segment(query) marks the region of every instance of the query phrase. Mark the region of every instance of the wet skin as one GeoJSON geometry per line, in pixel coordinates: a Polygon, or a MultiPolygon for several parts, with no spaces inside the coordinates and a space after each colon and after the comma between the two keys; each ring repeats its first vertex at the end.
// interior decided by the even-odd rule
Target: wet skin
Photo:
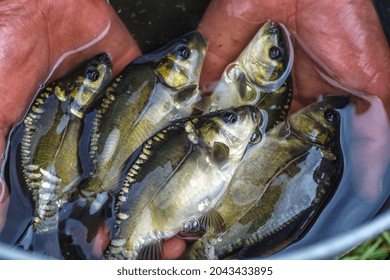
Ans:
{"type": "MultiPolygon", "coordinates": [[[[213,1],[204,15],[199,29],[209,40],[210,45],[202,73],[202,86],[211,90],[211,83],[218,80],[222,71],[228,63],[234,60],[263,22],[268,19],[282,22],[290,28],[297,31],[300,37],[314,53],[337,76],[344,85],[379,97],[372,105],[370,109],[361,101],[358,105],[359,112],[368,111],[367,117],[355,118],[352,123],[358,132],[370,139],[359,155],[366,162],[372,159],[376,159],[369,170],[364,170],[367,179],[362,185],[373,185],[382,172],[387,161],[388,125],[384,120],[390,114],[381,107],[390,108],[390,70],[388,66],[390,59],[390,51],[375,11],[370,1],[358,0],[351,3],[336,0],[319,2],[304,0],[288,0],[276,1],[253,0],[241,1],[232,1],[213,1]],[[375,122],[376,126],[365,125],[375,122]]],[[[6,39],[0,40],[0,49],[5,58],[0,67],[0,151],[4,150],[5,140],[9,130],[21,117],[31,100],[39,85],[45,81],[52,67],[63,53],[81,46],[92,40],[107,27],[107,22],[111,19],[111,25],[105,38],[90,48],[69,57],[55,72],[51,79],[55,79],[65,73],[77,63],[99,52],[106,51],[112,56],[114,64],[114,74],[118,73],[124,66],[140,54],[139,50],[129,33],[111,8],[106,6],[106,0],[67,1],[66,3],[54,1],[28,1],[4,0],[0,6],[1,37],[6,39]]],[[[293,69],[293,77],[295,84],[292,112],[316,100],[319,95],[335,91],[316,74],[313,61],[305,54],[301,47],[295,44],[296,57],[293,69]]],[[[176,238],[164,243],[164,258],[176,258],[181,255],[186,245],[182,239],[176,238]]],[[[109,242],[109,234],[101,227],[100,234],[96,239],[95,253],[99,255],[109,242]]],[[[7,206],[7,191],[3,186],[0,192],[0,229],[4,222],[7,206]]],[[[363,189],[365,194],[375,196],[379,190],[371,189],[363,189]]],[[[358,142],[350,144],[360,146],[358,142]]]]}

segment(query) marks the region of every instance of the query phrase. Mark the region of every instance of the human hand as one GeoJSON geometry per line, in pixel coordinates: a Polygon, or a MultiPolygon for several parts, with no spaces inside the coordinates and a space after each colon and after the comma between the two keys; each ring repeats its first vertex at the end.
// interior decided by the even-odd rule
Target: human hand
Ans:
{"type": "MultiPolygon", "coordinates": [[[[74,0],[62,1],[30,1],[4,0],[0,5],[0,32],[1,36],[0,49],[4,56],[0,69],[0,133],[0,155],[4,152],[8,132],[22,117],[38,88],[42,84],[50,77],[50,81],[60,77],[82,61],[100,52],[107,52],[113,61],[113,74],[116,74],[141,53],[137,45],[128,31],[114,11],[104,0],[92,0],[78,1],[74,0]],[[65,53],[70,56],[62,57],[65,53]]],[[[110,233],[102,221],[97,235],[92,244],[93,255],[100,257],[110,241],[110,233]]],[[[0,233],[5,223],[9,201],[7,187],[0,182],[0,233]]],[[[178,248],[175,242],[168,241],[164,243],[165,258],[177,258],[177,255],[170,256],[170,252],[184,251],[184,248],[178,248]]]]}
{"type": "MultiPolygon", "coordinates": [[[[294,84],[294,94],[291,113],[317,100],[322,94],[350,92],[357,94],[366,93],[380,98],[360,99],[356,101],[358,110],[352,118],[352,125],[357,138],[350,147],[354,152],[359,148],[359,153],[352,153],[351,160],[355,171],[357,187],[363,196],[369,199],[376,199],[380,191],[380,182],[389,161],[390,126],[385,115],[390,113],[390,50],[371,1],[360,0],[351,2],[334,0],[328,1],[294,0],[268,1],[261,0],[212,1],[199,25],[199,30],[209,39],[209,45],[202,71],[201,84],[204,91],[210,93],[227,65],[236,59],[263,23],[268,19],[285,24],[291,32],[297,34],[299,38],[312,53],[309,55],[295,37],[294,44],[295,58],[292,73],[294,84]],[[322,72],[335,80],[336,87],[323,79],[317,70],[318,61],[313,60],[313,56],[323,63],[322,72]]],[[[185,241],[177,238],[170,240],[174,248],[185,248],[185,241]]],[[[172,255],[180,255],[182,252],[173,252],[172,255]]]]}
{"type": "MultiPolygon", "coordinates": [[[[385,105],[390,105],[389,89],[390,71],[387,66],[390,58],[389,49],[371,2],[361,0],[348,4],[342,1],[329,1],[325,3],[319,3],[307,0],[294,0],[270,1],[252,0],[242,1],[212,1],[198,29],[209,39],[210,44],[202,72],[202,87],[209,90],[213,82],[218,81],[224,67],[238,56],[265,20],[269,19],[283,23],[290,29],[296,31],[299,36],[314,53],[340,80],[343,84],[360,91],[379,96],[385,105]]],[[[103,0],[77,2],[73,11],[71,3],[64,4],[58,3],[48,5],[44,0],[39,9],[32,3],[24,4],[26,15],[19,21],[26,22],[22,27],[19,35],[4,41],[0,48],[10,52],[8,64],[0,66],[1,75],[0,88],[0,96],[5,102],[0,105],[0,151],[4,148],[4,138],[11,126],[22,116],[39,84],[45,80],[50,70],[62,53],[84,45],[103,32],[107,26],[107,21],[111,21],[107,36],[90,48],[71,56],[58,69],[52,77],[54,79],[85,58],[102,51],[108,52],[114,60],[114,72],[116,73],[125,65],[139,54],[139,50],[114,13],[103,0]],[[46,6],[50,6],[53,23],[50,32],[44,31],[45,24],[41,18],[46,6]],[[16,54],[12,47],[24,37],[23,51],[16,54]],[[7,83],[17,86],[10,89],[6,87],[7,83]],[[45,65],[40,69],[34,69],[35,65],[45,65]],[[84,25],[82,35],[78,27],[84,25]],[[55,17],[56,12],[61,11],[61,16],[55,17]],[[65,13],[73,16],[63,19],[65,13]],[[74,25],[75,20],[83,24],[74,25]],[[41,32],[32,32],[32,30],[41,30],[41,32]],[[30,13],[39,10],[38,14],[30,13]],[[24,82],[20,83],[21,76],[24,82]]],[[[299,44],[295,44],[296,57],[293,70],[293,76],[295,84],[293,106],[294,111],[314,101],[323,93],[334,92],[333,88],[316,74],[315,65],[299,44]]],[[[186,242],[178,238],[174,238],[164,243],[164,256],[169,259],[180,257],[186,246],[186,242]]],[[[108,244],[109,234],[102,225],[95,240],[94,254],[99,255],[108,244]]],[[[2,3],[10,3],[10,7],[6,5],[0,6],[0,22],[4,16],[11,17],[1,9],[17,6],[16,1],[7,0],[2,3]]],[[[13,34],[19,34],[14,25],[5,20],[13,34]]],[[[0,201],[0,213],[4,213],[6,206],[0,201]]]]}
{"type": "MultiPolygon", "coordinates": [[[[357,166],[357,172],[362,174],[362,195],[372,196],[378,195],[377,190],[366,186],[378,186],[377,181],[383,174],[387,161],[386,154],[389,139],[386,113],[380,103],[380,99],[389,109],[390,101],[389,90],[390,72],[387,66],[390,59],[389,49],[375,12],[369,1],[356,1],[351,4],[341,1],[314,2],[307,0],[298,0],[270,1],[252,0],[242,1],[235,0],[231,1],[212,1],[198,28],[209,39],[209,46],[202,71],[201,86],[205,91],[211,92],[226,65],[232,62],[247,45],[264,21],[269,19],[285,24],[291,31],[296,33],[303,42],[324,65],[323,73],[337,77],[336,81],[347,89],[336,88],[323,79],[316,70],[317,62],[295,41],[295,60],[292,73],[294,81],[294,97],[291,111],[293,112],[314,101],[323,94],[348,91],[348,87],[354,92],[363,92],[380,98],[369,102],[373,105],[368,107],[366,101],[357,104],[361,110],[368,113],[352,119],[352,123],[361,139],[350,145],[352,149],[360,148],[360,153],[356,153],[352,156],[382,160],[370,161],[372,169],[367,172],[365,161],[358,158],[353,159],[357,166]],[[361,140],[365,142],[362,150],[361,140]],[[368,125],[376,122],[376,126],[368,125]]],[[[187,242],[176,237],[164,242],[164,257],[168,259],[178,258],[185,250],[187,242]]],[[[102,248],[107,245],[103,241],[102,248]]]]}
{"type": "MultiPolygon", "coordinates": [[[[83,0],[54,1],[38,0],[34,1],[22,0],[3,0],[0,4],[0,51],[2,59],[0,71],[0,155],[3,154],[6,142],[6,137],[11,127],[21,119],[36,92],[41,84],[45,83],[47,79],[54,80],[63,75],[83,60],[103,51],[109,54],[113,62],[113,68],[114,75],[133,59],[140,55],[140,51],[130,34],[106,0],[83,0]]],[[[0,233],[4,224],[8,206],[8,191],[5,185],[0,184],[0,233]]]]}

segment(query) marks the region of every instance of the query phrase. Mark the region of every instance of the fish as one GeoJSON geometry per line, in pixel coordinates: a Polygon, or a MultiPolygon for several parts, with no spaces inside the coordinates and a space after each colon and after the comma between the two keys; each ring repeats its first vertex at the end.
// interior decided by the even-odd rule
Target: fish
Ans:
{"type": "Polygon", "coordinates": [[[156,133],[176,120],[190,116],[194,105],[200,98],[198,86],[200,73],[207,47],[207,40],[198,32],[194,31],[186,34],[152,53],[143,55],[132,62],[116,77],[107,89],[102,103],[93,122],[92,134],[90,142],[90,159],[92,168],[89,173],[89,179],[84,181],[80,186],[80,198],[90,203],[96,202],[95,205],[104,205],[104,199],[103,193],[115,193],[120,187],[123,180],[122,175],[127,172],[126,164],[134,152],[148,139],[156,133]],[[99,195],[100,201],[96,200],[99,195]]]}
{"type": "Polygon", "coordinates": [[[201,101],[196,104],[196,109],[201,112],[206,113],[219,110],[247,105],[254,105],[268,113],[269,129],[285,119],[291,105],[293,90],[293,82],[291,76],[291,70],[294,58],[294,54],[290,36],[286,27],[274,22],[266,21],[236,60],[228,65],[225,69],[215,89],[211,95],[202,97],[201,101]]]}
{"type": "Polygon", "coordinates": [[[349,98],[342,96],[329,96],[304,108],[290,116],[286,121],[276,126],[267,133],[263,145],[255,145],[250,147],[233,175],[225,195],[216,203],[215,208],[226,223],[226,230],[218,234],[208,231],[190,247],[182,257],[184,259],[222,259],[227,257],[244,258],[270,255],[284,248],[299,238],[310,226],[318,216],[337,188],[343,174],[343,155],[340,145],[340,135],[341,109],[349,104],[349,98]]]}
{"type": "Polygon", "coordinates": [[[84,116],[98,100],[103,98],[103,91],[112,79],[112,61],[106,53],[101,53],[89,59],[67,76],[59,79],[49,84],[39,91],[24,119],[18,128],[23,135],[20,145],[20,162],[25,184],[34,201],[34,214],[33,227],[35,233],[57,231],[60,208],[75,190],[82,174],[78,143],[82,133],[84,116]]]}
{"type": "Polygon", "coordinates": [[[223,193],[226,186],[236,165],[242,158],[262,119],[261,113],[252,105],[218,112],[206,117],[202,116],[180,122],[159,132],[145,143],[133,167],[127,175],[127,179],[117,199],[116,212],[117,221],[110,245],[106,251],[106,258],[111,259],[162,259],[162,240],[176,235],[185,228],[197,230],[196,226],[221,231],[225,224],[220,218],[218,213],[213,209],[213,205],[223,193]]]}

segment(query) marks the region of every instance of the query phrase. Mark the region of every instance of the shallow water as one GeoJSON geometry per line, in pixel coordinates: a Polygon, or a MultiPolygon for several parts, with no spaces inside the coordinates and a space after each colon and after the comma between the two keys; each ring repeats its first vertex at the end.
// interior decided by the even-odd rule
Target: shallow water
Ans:
{"type": "MultiPolygon", "coordinates": [[[[372,106],[363,106],[364,113],[356,113],[354,105],[348,106],[342,113],[342,134],[341,141],[344,154],[344,174],[340,184],[332,199],[324,209],[319,217],[303,238],[278,254],[292,253],[296,250],[341,234],[350,232],[354,229],[371,221],[380,213],[387,211],[390,207],[388,202],[390,195],[390,127],[387,115],[383,106],[379,99],[366,96],[362,93],[346,87],[331,73],[327,70],[326,65],[311,54],[310,50],[305,47],[305,41],[295,46],[306,54],[306,58],[315,62],[318,71],[316,75],[323,76],[323,80],[328,86],[330,92],[356,95],[360,99],[366,99],[372,106]]],[[[188,31],[195,29],[209,1],[173,1],[168,4],[154,1],[136,1],[112,0],[111,3],[129,28],[144,52],[148,52],[183,34],[188,31]]],[[[18,178],[19,171],[11,168],[4,171],[5,179],[10,186],[9,194],[11,199],[6,221],[5,229],[0,234],[0,241],[13,245],[27,226],[32,217],[32,207],[27,190],[19,187],[18,178]]],[[[70,218],[63,226],[68,234],[77,226],[78,222],[70,218]]],[[[93,258],[91,244],[84,244],[82,250],[88,257],[93,258]]],[[[86,235],[83,228],[76,235],[81,236],[86,235]]],[[[0,196],[4,198],[6,194],[3,190],[0,196]]],[[[299,42],[299,33],[295,39],[299,42]]],[[[90,113],[86,119],[92,118],[90,113]]]]}

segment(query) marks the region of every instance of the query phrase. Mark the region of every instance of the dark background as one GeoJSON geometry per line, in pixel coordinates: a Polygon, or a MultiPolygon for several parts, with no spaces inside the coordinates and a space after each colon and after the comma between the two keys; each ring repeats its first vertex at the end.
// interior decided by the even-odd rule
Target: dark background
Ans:
{"type": "Polygon", "coordinates": [[[157,49],[170,41],[179,37],[188,32],[196,29],[200,20],[210,1],[211,0],[167,0],[163,1],[149,0],[140,0],[136,1],[124,0],[110,0],[111,4],[134,37],[143,53],[147,53],[157,49]]]}

